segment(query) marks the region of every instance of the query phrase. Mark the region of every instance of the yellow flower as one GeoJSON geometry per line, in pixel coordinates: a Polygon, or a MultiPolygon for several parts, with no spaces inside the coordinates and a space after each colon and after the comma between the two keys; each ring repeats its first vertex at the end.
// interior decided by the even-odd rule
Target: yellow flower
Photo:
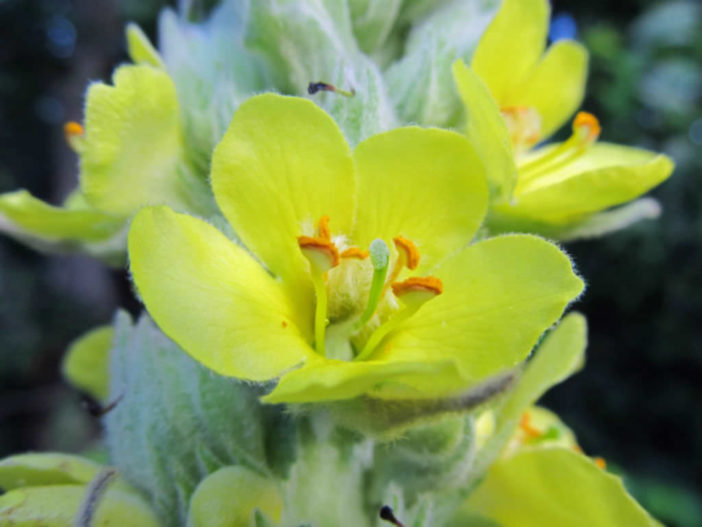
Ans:
{"type": "Polygon", "coordinates": [[[248,252],[205,221],[163,207],[147,207],[136,215],[129,234],[128,247],[134,281],[149,312],[162,330],[197,360],[220,374],[260,381],[281,377],[275,390],[264,399],[270,402],[301,402],[344,399],[366,394],[379,397],[420,398],[453,393],[516,365],[526,357],[542,332],[559,318],[567,304],[582,291],[582,282],[573,272],[569,259],[552,244],[530,235],[505,236],[470,244],[486,212],[488,192],[481,163],[466,138],[450,131],[407,127],[376,135],[360,143],[352,153],[333,119],[308,100],[268,94],[251,98],[240,107],[213,157],[211,183],[219,206],[248,252]]]}
{"type": "Polygon", "coordinates": [[[129,525],[135,527],[158,527],[160,523],[149,506],[132,487],[120,478],[115,469],[101,466],[89,460],[74,455],[55,453],[32,453],[16,455],[0,460],[0,487],[5,493],[0,496],[0,525],[63,527],[74,525],[92,525],[96,527],[104,527],[118,525],[129,525]]]}
{"type": "MultiPolygon", "coordinates": [[[[550,9],[546,0],[505,0],[495,18],[481,39],[469,68],[459,61],[453,67],[454,78],[468,115],[467,135],[481,155],[487,169],[493,199],[487,224],[493,232],[524,230],[565,237],[568,229],[580,225],[604,209],[633,200],[665,180],[672,173],[673,163],[666,156],[645,150],[599,142],[600,126],[594,115],[579,112],[573,121],[571,137],[563,143],[536,147],[564,124],[582,103],[587,70],[587,52],[580,44],[569,40],[558,41],[544,53],[550,9]]],[[[625,222],[628,216],[622,214],[607,218],[612,222],[625,222]]]]}

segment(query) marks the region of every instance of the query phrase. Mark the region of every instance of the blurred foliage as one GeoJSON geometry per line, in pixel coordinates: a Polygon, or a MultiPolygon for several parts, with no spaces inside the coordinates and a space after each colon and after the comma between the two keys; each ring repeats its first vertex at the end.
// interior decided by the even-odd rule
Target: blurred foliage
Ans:
{"type": "MultiPolygon", "coordinates": [[[[664,204],[663,216],[601,240],[582,242],[567,246],[590,286],[578,307],[588,315],[591,329],[587,368],[575,378],[553,390],[545,401],[573,427],[587,452],[600,455],[626,469],[626,482],[643,504],[668,525],[683,527],[700,525],[702,482],[702,420],[697,415],[702,395],[702,329],[698,320],[702,309],[702,213],[702,103],[702,6],[699,1],[603,0],[553,0],[562,30],[575,30],[591,51],[591,72],[585,109],[594,112],[604,125],[603,139],[665,151],[677,161],[674,177],[653,194],[664,204]]],[[[88,80],[107,78],[112,67],[123,58],[122,24],[134,19],[152,33],[157,12],[166,2],[159,0],[115,0],[106,3],[89,0],[0,0],[0,192],[24,186],[40,197],[58,201],[75,180],[75,160],[62,143],[60,124],[67,119],[79,119],[82,95],[88,80]]],[[[113,275],[76,256],[45,259],[4,238],[0,245],[0,455],[32,449],[78,450],[87,446],[97,429],[79,407],[77,396],[59,380],[59,360],[67,344],[84,330],[108,320],[117,305],[136,307],[124,274],[113,275]]],[[[197,3],[193,4],[192,18],[198,18],[197,3]]]]}
{"type": "Polygon", "coordinates": [[[588,315],[591,330],[587,366],[583,373],[553,391],[545,402],[572,425],[586,449],[615,461],[627,470],[630,488],[646,506],[667,525],[696,526],[702,516],[702,504],[697,497],[702,489],[702,422],[697,413],[702,396],[699,380],[702,373],[702,332],[699,325],[702,302],[700,266],[702,259],[702,105],[702,4],[693,1],[600,3],[570,1],[557,3],[555,8],[570,12],[580,25],[580,37],[591,51],[591,71],[585,108],[597,114],[604,126],[603,139],[661,150],[673,157],[678,165],[671,179],[653,193],[665,209],[660,220],[647,221],[605,239],[574,244],[568,248],[590,285],[579,307],[588,315]]]}

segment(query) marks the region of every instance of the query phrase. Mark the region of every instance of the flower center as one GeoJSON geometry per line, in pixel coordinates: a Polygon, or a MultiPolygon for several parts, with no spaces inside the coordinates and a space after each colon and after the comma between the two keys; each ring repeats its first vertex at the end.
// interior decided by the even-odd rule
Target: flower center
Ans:
{"type": "Polygon", "coordinates": [[[532,159],[528,159],[518,164],[518,180],[515,195],[537,182],[542,180],[545,175],[550,174],[571,164],[583,155],[597,140],[601,131],[600,123],[595,116],[586,112],[579,112],[573,120],[571,136],[561,144],[532,159]]]}
{"type": "Polygon", "coordinates": [[[523,106],[501,108],[501,112],[508,130],[512,144],[516,154],[520,154],[530,149],[537,143],[541,133],[542,124],[540,115],[535,108],[523,106]]]}
{"type": "Polygon", "coordinates": [[[372,357],[384,338],[402,322],[417,312],[423,304],[442,293],[443,286],[440,280],[434,277],[412,277],[400,282],[398,277],[404,269],[415,270],[419,264],[420,254],[414,242],[399,235],[393,239],[396,255],[393,260],[388,245],[381,239],[374,240],[366,250],[353,246],[346,247],[346,239],[342,236],[332,239],[328,217],[324,215],[319,222],[314,236],[300,235],[297,239],[302,253],[310,263],[310,270],[316,298],[314,327],[315,349],[319,355],[348,360],[366,360],[372,357]]]}

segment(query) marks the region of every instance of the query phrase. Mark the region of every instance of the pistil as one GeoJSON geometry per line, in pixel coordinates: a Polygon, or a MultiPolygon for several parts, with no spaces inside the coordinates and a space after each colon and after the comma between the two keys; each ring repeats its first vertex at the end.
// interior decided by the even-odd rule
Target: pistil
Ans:
{"type": "Polygon", "coordinates": [[[389,256],[389,249],[386,243],[381,239],[377,239],[370,243],[369,251],[371,262],[374,268],[371,286],[369,293],[367,305],[359,320],[354,327],[356,331],[368,322],[375,312],[384,291],[385,281],[388,272],[389,256]]]}

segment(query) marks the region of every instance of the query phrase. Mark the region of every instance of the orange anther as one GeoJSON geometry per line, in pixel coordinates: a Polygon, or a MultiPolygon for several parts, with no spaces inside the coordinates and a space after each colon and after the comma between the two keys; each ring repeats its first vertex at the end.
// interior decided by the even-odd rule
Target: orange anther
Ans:
{"type": "Polygon", "coordinates": [[[598,467],[603,470],[605,470],[607,465],[606,466],[606,462],[603,458],[599,457],[595,457],[593,460],[597,466],[598,467]]]}
{"type": "Polygon", "coordinates": [[[584,139],[589,142],[595,141],[599,136],[601,132],[601,127],[597,118],[592,114],[587,112],[581,111],[575,117],[573,121],[573,132],[576,133],[583,131],[585,132],[584,139]]]}
{"type": "Polygon", "coordinates": [[[431,293],[437,296],[443,292],[443,286],[441,280],[437,278],[429,276],[430,277],[411,277],[401,282],[396,282],[391,284],[394,294],[398,297],[411,292],[422,292],[431,293]]]}
{"type": "Polygon", "coordinates": [[[411,270],[415,269],[419,264],[420,256],[419,252],[415,244],[410,240],[401,236],[398,236],[393,239],[395,246],[399,252],[404,255],[405,261],[405,265],[411,270]]]}
{"type": "Polygon", "coordinates": [[[519,425],[520,428],[528,438],[537,438],[543,435],[541,431],[531,425],[531,417],[528,412],[524,412],[521,417],[519,425]]]}
{"type": "Polygon", "coordinates": [[[342,252],[340,256],[344,258],[365,259],[369,257],[369,252],[356,247],[350,247],[342,252]]]}
{"type": "Polygon", "coordinates": [[[323,215],[319,221],[318,227],[318,231],[319,237],[327,240],[331,240],[331,235],[329,227],[329,222],[330,220],[328,215],[323,215]]]}
{"type": "Polygon", "coordinates": [[[84,130],[83,126],[79,123],[74,121],[67,121],[64,126],[64,133],[67,139],[71,137],[80,136],[84,135],[84,130]]]}
{"type": "Polygon", "coordinates": [[[339,253],[337,248],[333,242],[321,237],[298,236],[297,240],[300,247],[303,251],[312,251],[327,256],[329,260],[329,267],[334,267],[338,265],[339,261],[339,253]]]}

